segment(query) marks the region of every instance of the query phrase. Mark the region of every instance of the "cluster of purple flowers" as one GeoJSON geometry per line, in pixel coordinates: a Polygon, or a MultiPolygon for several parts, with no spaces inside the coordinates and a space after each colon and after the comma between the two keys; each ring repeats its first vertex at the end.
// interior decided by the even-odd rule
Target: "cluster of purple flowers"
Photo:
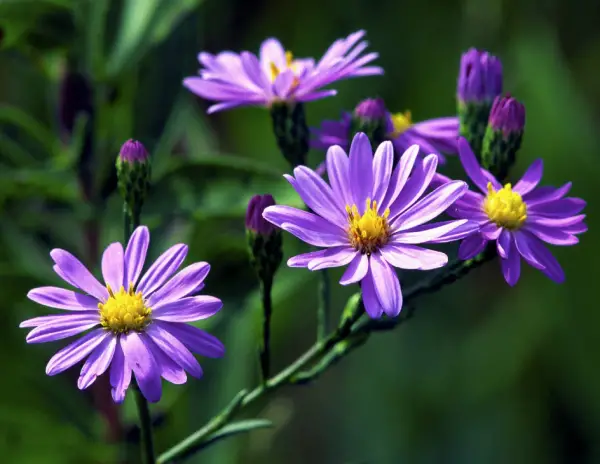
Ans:
{"type": "MultiPolygon", "coordinates": [[[[494,240],[505,280],[512,286],[519,280],[522,259],[558,283],[564,280],[563,270],[543,243],[562,246],[578,243],[577,235],[586,231],[583,200],[566,196],[571,186],[570,182],[559,188],[538,185],[542,177],[542,160],[536,160],[514,186],[484,170],[466,139],[460,136],[460,117],[452,116],[414,123],[409,112],[391,114],[381,99],[368,99],[336,121],[326,121],[312,131],[312,147],[326,150],[325,162],[315,170],[300,164],[286,177],[310,211],[275,204],[271,196],[252,199],[246,220],[248,228],[259,234],[272,235],[275,226],[320,249],[289,258],[288,265],[313,270],[346,266],[340,285],[360,284],[365,309],[370,317],[397,316],[402,308],[402,287],[394,268],[427,271],[447,265],[447,255],[426,246],[460,240],[459,257],[467,261],[479,254],[494,240]],[[470,190],[466,182],[447,178],[436,171],[447,155],[456,154],[477,191],[470,190]],[[351,132],[353,120],[381,123],[384,140],[374,150],[367,134],[351,132]],[[445,213],[452,219],[434,221],[445,213]]],[[[207,333],[186,323],[213,316],[222,306],[220,299],[197,295],[210,268],[207,263],[192,264],[176,274],[188,251],[183,244],[172,246],[141,276],[150,239],[147,227],[138,227],[125,248],[117,242],[107,247],[102,258],[103,286],[74,256],[63,250],[51,251],[55,273],[80,292],[51,287],[35,288],[27,296],[39,304],[68,311],[64,314],[37,317],[23,322],[20,327],[33,328],[26,338],[29,343],[53,341],[88,332],[52,357],[45,372],[54,375],[85,359],[77,386],[87,388],[100,375],[109,370],[114,401],[122,401],[134,375],[141,391],[152,402],[161,396],[161,377],[173,383],[186,382],[186,373],[199,378],[203,372],[192,353],[213,357],[223,356],[224,345],[207,333]]],[[[368,46],[362,30],[334,42],[319,60],[294,57],[277,39],[264,40],[258,56],[250,52],[199,53],[200,75],[184,79],[184,85],[195,94],[215,102],[209,113],[245,105],[268,107],[276,103],[294,105],[334,95],[337,91],[323,88],[341,79],[384,74],[380,67],[370,65],[377,53],[362,54],[368,46]]],[[[459,106],[489,104],[489,127],[507,137],[524,129],[525,109],[517,100],[502,95],[502,67],[499,60],[488,53],[472,49],[463,55],[457,89],[459,106]]],[[[136,163],[148,157],[143,147],[133,142],[122,149],[122,160],[136,163]]]]}

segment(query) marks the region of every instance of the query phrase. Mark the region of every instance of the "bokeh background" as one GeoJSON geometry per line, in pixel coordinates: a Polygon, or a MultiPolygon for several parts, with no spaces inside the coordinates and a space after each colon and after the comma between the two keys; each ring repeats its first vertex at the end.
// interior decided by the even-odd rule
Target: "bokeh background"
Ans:
{"type": "MultiPolygon", "coordinates": [[[[202,361],[206,377],[183,386],[166,385],[163,401],[153,408],[159,452],[200,427],[241,389],[257,383],[256,343],[261,325],[256,282],[247,260],[243,218],[251,194],[272,192],[280,203],[298,204],[298,200],[281,176],[289,167],[276,149],[267,112],[255,107],[206,116],[207,103],[185,91],[181,79],[196,73],[198,51],[256,50],[264,38],[277,35],[297,56],[318,56],[337,38],[363,28],[387,74],[337,83],[338,96],[307,105],[309,124],[336,117],[365,97],[383,96],[392,111],[411,109],[416,120],[454,114],[456,77],[460,54],[471,46],[488,49],[504,60],[505,89],[523,101],[527,109],[526,133],[515,174],[539,156],[545,159],[545,183],[556,185],[573,180],[573,195],[586,198],[589,229],[578,246],[554,250],[567,272],[567,281],[559,286],[527,267],[515,289],[505,285],[495,261],[439,293],[419,300],[416,317],[395,331],[377,335],[310,386],[284,388],[248,412],[247,416],[271,419],[276,427],[222,441],[186,462],[206,464],[587,463],[600,463],[600,313],[597,309],[599,236],[596,231],[599,194],[600,118],[600,4],[586,1],[484,0],[305,0],[301,2],[253,0],[1,0],[0,5],[0,363],[0,461],[7,464],[136,463],[138,458],[135,408],[129,398],[121,408],[112,405],[105,378],[85,393],[76,389],[77,368],[53,378],[44,376],[45,362],[63,343],[26,346],[19,321],[46,311],[24,298],[31,287],[58,284],[48,253],[54,247],[68,248],[96,270],[102,248],[121,237],[120,200],[115,190],[114,161],[121,144],[130,137],[143,141],[153,156],[153,189],[142,219],[152,230],[152,257],[179,240],[190,244],[189,261],[206,260],[213,264],[205,291],[226,301],[220,316],[202,325],[222,339],[228,348],[225,359],[202,361]]],[[[317,276],[307,271],[282,267],[276,281],[273,349],[275,368],[285,367],[314,341],[317,276]]],[[[335,284],[339,271],[332,273],[334,318],[352,291],[335,284]]],[[[286,258],[307,247],[286,234],[286,258]]],[[[447,173],[460,176],[459,164],[451,158],[447,173]]],[[[310,153],[313,167],[324,154],[310,153]]]]}

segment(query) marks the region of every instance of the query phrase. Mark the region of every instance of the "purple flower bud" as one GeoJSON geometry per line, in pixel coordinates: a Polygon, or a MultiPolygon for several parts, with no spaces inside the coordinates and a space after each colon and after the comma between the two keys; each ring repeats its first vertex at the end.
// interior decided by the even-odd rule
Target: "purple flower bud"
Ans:
{"type": "Polygon", "coordinates": [[[472,48],[462,55],[458,80],[457,93],[459,100],[466,102],[475,102],[490,101],[502,93],[503,87],[503,74],[501,61],[496,57],[487,52],[472,48]]]}
{"type": "Polygon", "coordinates": [[[502,131],[505,136],[511,133],[518,133],[523,131],[525,123],[525,109],[524,105],[514,98],[508,95],[495,97],[489,118],[489,126],[495,131],[502,131]]]}
{"type": "Polygon", "coordinates": [[[263,218],[263,212],[268,206],[272,206],[276,204],[273,196],[269,194],[263,195],[256,195],[251,198],[248,204],[245,221],[246,229],[265,236],[269,235],[275,230],[275,226],[274,226],[263,218]]]}
{"type": "Polygon", "coordinates": [[[140,163],[144,163],[148,161],[149,155],[143,144],[141,142],[131,139],[123,144],[120,151],[119,156],[120,160],[126,162],[131,163],[136,162],[140,163]]]}
{"type": "Polygon", "coordinates": [[[384,100],[381,98],[370,98],[362,101],[357,105],[354,111],[354,117],[370,121],[382,119],[386,117],[387,111],[384,100]]]}

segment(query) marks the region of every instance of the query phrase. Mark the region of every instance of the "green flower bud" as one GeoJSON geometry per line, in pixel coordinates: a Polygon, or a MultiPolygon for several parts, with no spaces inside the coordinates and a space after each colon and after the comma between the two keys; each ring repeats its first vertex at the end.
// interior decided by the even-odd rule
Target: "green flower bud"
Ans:
{"type": "Polygon", "coordinates": [[[130,214],[134,215],[139,214],[146,197],[149,186],[151,170],[148,153],[142,143],[131,139],[124,143],[117,158],[116,165],[119,189],[130,214]]]}
{"type": "Polygon", "coordinates": [[[283,155],[292,167],[306,164],[306,159],[309,148],[309,130],[306,121],[304,106],[302,103],[291,103],[290,102],[276,102],[271,105],[270,112],[272,120],[273,129],[279,149],[283,155]]]}
{"type": "Polygon", "coordinates": [[[282,235],[280,230],[267,221],[262,216],[263,212],[268,206],[272,206],[276,204],[274,199],[270,194],[253,196],[249,202],[246,214],[246,227],[250,258],[250,262],[262,282],[272,281],[274,275],[282,261],[283,257],[282,242],[282,235]]]}
{"type": "Polygon", "coordinates": [[[356,134],[360,132],[365,133],[368,137],[374,152],[380,144],[387,139],[386,135],[387,129],[387,110],[383,99],[378,98],[376,99],[368,99],[364,100],[357,105],[352,115],[349,138],[349,144],[356,134]]]}

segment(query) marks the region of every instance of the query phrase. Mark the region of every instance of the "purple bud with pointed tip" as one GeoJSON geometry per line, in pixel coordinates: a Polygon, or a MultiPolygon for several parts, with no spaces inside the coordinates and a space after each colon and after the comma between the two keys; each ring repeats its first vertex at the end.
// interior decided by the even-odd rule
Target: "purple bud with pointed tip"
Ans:
{"type": "Polygon", "coordinates": [[[505,134],[522,132],[525,125],[525,106],[509,94],[496,97],[493,103],[489,119],[489,124],[492,129],[496,131],[501,131],[505,134]]]}
{"type": "Polygon", "coordinates": [[[149,155],[146,149],[142,143],[136,140],[130,139],[122,145],[119,153],[119,157],[121,161],[132,163],[135,162],[140,163],[144,163],[148,161],[149,155]]]}
{"type": "Polygon", "coordinates": [[[362,101],[358,104],[354,110],[354,117],[369,121],[377,120],[385,118],[387,114],[387,111],[384,100],[381,98],[369,98],[362,101]]]}
{"type": "Polygon", "coordinates": [[[249,230],[264,236],[268,236],[275,230],[275,226],[274,226],[263,218],[263,212],[268,206],[272,206],[276,204],[272,195],[268,194],[262,195],[255,195],[249,201],[246,213],[245,226],[249,230]]]}
{"type": "Polygon", "coordinates": [[[463,102],[474,102],[491,101],[497,96],[501,94],[503,89],[503,73],[501,60],[487,52],[471,48],[462,55],[458,80],[457,93],[459,100],[463,102]]]}

